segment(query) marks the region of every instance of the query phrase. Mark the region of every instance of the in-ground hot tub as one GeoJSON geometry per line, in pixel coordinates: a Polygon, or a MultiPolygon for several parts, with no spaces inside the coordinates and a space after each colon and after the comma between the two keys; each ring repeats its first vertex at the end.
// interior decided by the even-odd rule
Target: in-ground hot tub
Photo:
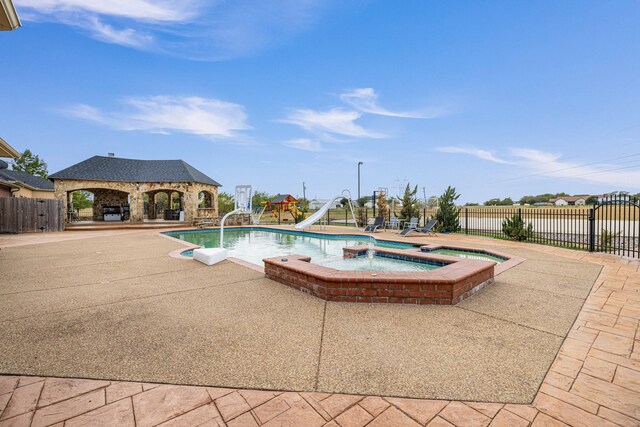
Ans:
{"type": "Polygon", "coordinates": [[[293,255],[264,259],[265,273],[271,279],[328,301],[379,303],[426,304],[454,305],[493,282],[495,262],[454,257],[423,252],[374,247],[373,260],[377,257],[428,266],[410,271],[386,271],[362,268],[362,257],[367,257],[371,248],[367,246],[344,247],[344,259],[338,268],[331,268],[331,261],[325,261],[321,264],[312,264],[309,256],[293,255]],[[358,262],[357,269],[349,269],[349,259],[358,262]]]}

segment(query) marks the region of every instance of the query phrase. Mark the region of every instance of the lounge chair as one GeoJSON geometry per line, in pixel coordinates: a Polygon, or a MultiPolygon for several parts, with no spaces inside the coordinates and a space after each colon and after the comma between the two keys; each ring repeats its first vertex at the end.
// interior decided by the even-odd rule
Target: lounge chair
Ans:
{"type": "Polygon", "coordinates": [[[379,216],[381,217],[376,217],[373,223],[366,226],[364,230],[365,232],[369,232],[373,233],[379,228],[383,226],[384,221],[384,217],[379,216]]]}
{"type": "Polygon", "coordinates": [[[428,234],[430,233],[434,235],[438,235],[433,231],[433,229],[437,223],[437,220],[430,220],[424,227],[420,228],[415,228],[409,230],[405,233],[401,235],[405,236],[410,233],[410,232],[415,231],[419,233],[428,234]]]}
{"type": "Polygon", "coordinates": [[[399,222],[398,218],[397,218],[393,217],[395,218],[391,218],[389,222],[386,224],[386,228],[395,229],[399,229],[399,222]]]}
{"type": "Polygon", "coordinates": [[[413,231],[417,228],[418,224],[418,218],[412,217],[408,225],[407,223],[404,228],[399,234],[403,236],[405,236],[412,231],[413,231]]]}

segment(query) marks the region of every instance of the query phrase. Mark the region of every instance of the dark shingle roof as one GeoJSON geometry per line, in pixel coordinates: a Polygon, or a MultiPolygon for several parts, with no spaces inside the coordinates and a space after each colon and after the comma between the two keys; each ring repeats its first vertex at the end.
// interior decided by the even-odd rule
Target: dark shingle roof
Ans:
{"type": "Polygon", "coordinates": [[[0,169],[0,180],[12,182],[16,182],[24,184],[29,187],[39,190],[53,190],[54,186],[52,182],[46,179],[36,176],[30,174],[25,172],[4,169],[0,169]]]}
{"type": "Polygon", "coordinates": [[[119,158],[115,157],[95,156],[50,175],[50,179],[67,179],[132,182],[196,182],[220,186],[220,184],[182,160],[143,160],[119,158]]]}

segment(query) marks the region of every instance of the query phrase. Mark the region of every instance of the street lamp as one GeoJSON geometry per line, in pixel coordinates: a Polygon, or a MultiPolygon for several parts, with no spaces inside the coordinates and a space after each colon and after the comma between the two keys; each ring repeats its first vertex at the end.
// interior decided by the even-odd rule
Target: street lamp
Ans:
{"type": "Polygon", "coordinates": [[[361,160],[359,163],[358,161],[358,189],[357,193],[358,195],[358,199],[360,199],[360,166],[364,164],[363,163],[361,160]]]}

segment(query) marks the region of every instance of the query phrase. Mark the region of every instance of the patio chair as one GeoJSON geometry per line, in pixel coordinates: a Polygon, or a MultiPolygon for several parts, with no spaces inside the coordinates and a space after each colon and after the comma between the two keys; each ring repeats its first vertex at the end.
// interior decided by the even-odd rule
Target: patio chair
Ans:
{"type": "Polygon", "coordinates": [[[373,223],[366,226],[364,230],[365,232],[369,232],[373,233],[379,228],[383,226],[384,222],[384,217],[380,216],[381,217],[376,217],[373,223]]]}
{"type": "Polygon", "coordinates": [[[412,217],[409,223],[410,224],[406,224],[404,229],[399,233],[400,235],[405,236],[416,229],[418,225],[418,218],[414,217],[412,217]]]}
{"type": "Polygon", "coordinates": [[[396,217],[393,218],[392,217],[386,225],[386,228],[395,229],[399,229],[399,222],[398,218],[394,218],[396,217]]]}
{"type": "Polygon", "coordinates": [[[431,219],[424,227],[416,229],[417,232],[425,234],[433,234],[434,236],[438,236],[437,235],[433,230],[433,229],[437,223],[437,220],[431,219]]]}

